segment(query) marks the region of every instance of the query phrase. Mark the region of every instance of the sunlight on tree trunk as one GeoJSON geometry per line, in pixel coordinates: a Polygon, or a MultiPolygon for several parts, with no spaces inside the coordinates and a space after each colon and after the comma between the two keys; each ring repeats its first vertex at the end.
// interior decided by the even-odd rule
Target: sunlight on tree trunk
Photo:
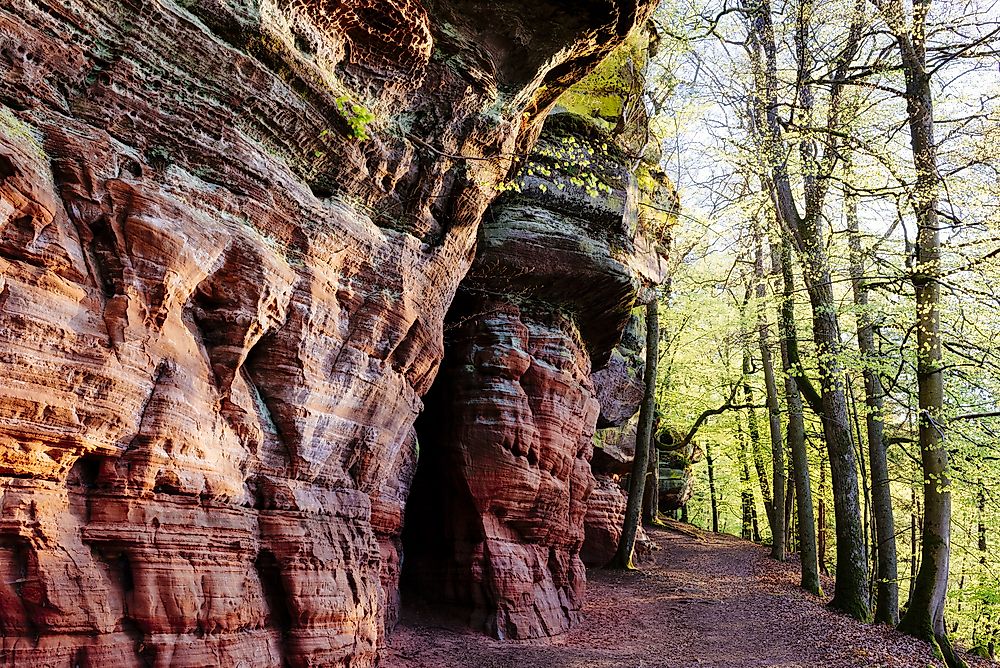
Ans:
{"type": "Polygon", "coordinates": [[[869,311],[869,292],[863,264],[863,254],[858,223],[858,201],[856,193],[848,192],[845,197],[845,207],[850,253],[850,269],[854,302],[857,308],[858,346],[862,361],[866,403],[865,419],[871,480],[871,490],[876,539],[875,550],[877,561],[876,575],[877,579],[874,621],[895,624],[899,622],[898,581],[896,539],[886,449],[883,437],[883,392],[876,365],[878,354],[875,344],[872,317],[869,311]]]}
{"type": "Polygon", "coordinates": [[[785,560],[785,475],[786,469],[782,439],[780,409],[769,337],[769,325],[764,305],[766,297],[766,287],[764,270],[762,230],[758,226],[755,230],[756,234],[755,263],[757,306],[758,334],[762,368],[765,382],[769,432],[771,442],[772,462],[773,500],[769,515],[772,534],[772,544],[771,557],[780,561],[785,560]]]}
{"type": "Polygon", "coordinates": [[[949,666],[956,667],[966,665],[953,649],[945,627],[944,614],[948,584],[951,530],[951,501],[949,459],[941,417],[944,397],[940,311],[941,241],[937,210],[941,178],[938,172],[930,75],[926,68],[924,23],[930,7],[930,0],[917,0],[913,5],[912,27],[907,27],[906,11],[901,0],[888,0],[882,8],[888,24],[895,34],[905,77],[908,120],[916,179],[913,207],[918,229],[912,279],[916,295],[917,376],[919,409],[918,433],[923,471],[924,518],[920,566],[908,606],[899,624],[899,630],[936,643],[949,666]]]}
{"type": "MultiPolygon", "coordinates": [[[[779,313],[779,326],[781,333],[781,346],[782,364],[785,375],[784,385],[787,408],[787,439],[793,472],[798,518],[798,532],[801,566],[801,586],[807,591],[816,595],[822,595],[817,552],[817,539],[805,436],[803,406],[798,384],[794,377],[800,370],[793,298],[795,289],[792,265],[792,251],[790,242],[783,238],[777,261],[780,266],[783,287],[779,313]]],[[[822,514],[822,495],[821,491],[820,509],[822,514]]],[[[821,532],[821,539],[826,540],[821,532]]]]}

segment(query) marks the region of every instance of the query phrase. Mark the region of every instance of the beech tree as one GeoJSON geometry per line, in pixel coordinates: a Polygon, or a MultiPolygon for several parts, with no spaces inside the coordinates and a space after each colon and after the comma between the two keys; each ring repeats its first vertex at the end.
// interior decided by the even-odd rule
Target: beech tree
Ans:
{"type": "Polygon", "coordinates": [[[782,291],[779,311],[780,345],[783,371],[785,375],[784,390],[787,409],[786,435],[792,466],[798,517],[798,537],[801,567],[801,586],[811,593],[819,596],[822,592],[819,576],[816,529],[814,515],[808,456],[805,439],[806,435],[801,394],[796,377],[802,368],[799,359],[794,303],[795,284],[792,263],[792,250],[790,241],[783,235],[777,259],[782,279],[782,291]]]}
{"type": "MultiPolygon", "coordinates": [[[[840,330],[824,236],[824,208],[833,166],[836,160],[835,143],[831,141],[821,153],[817,141],[807,135],[798,140],[798,156],[803,166],[804,213],[798,207],[788,166],[789,149],[779,112],[778,83],[778,53],[769,0],[759,0],[748,9],[747,19],[755,86],[752,115],[757,137],[768,168],[769,184],[779,219],[790,234],[796,246],[813,312],[813,337],[816,345],[821,384],[822,417],[832,476],[837,536],[837,571],[834,595],[831,606],[860,619],[867,619],[870,613],[867,583],[867,557],[862,526],[855,455],[840,359],[840,330]]],[[[796,13],[795,56],[800,82],[797,92],[798,117],[787,120],[810,128],[814,122],[814,91],[810,82],[813,66],[810,39],[812,6],[810,0],[802,0],[796,13]]],[[[846,72],[853,59],[860,28],[859,11],[855,9],[846,43],[837,63],[837,69],[846,72]]],[[[834,133],[840,130],[840,95],[843,87],[835,84],[830,90],[827,129],[834,133]]]]}
{"type": "MultiPolygon", "coordinates": [[[[854,303],[857,308],[857,338],[865,387],[865,420],[871,481],[872,511],[876,537],[874,548],[877,560],[874,621],[895,624],[899,621],[898,579],[895,528],[885,441],[883,437],[883,415],[884,402],[882,384],[877,371],[879,355],[875,343],[873,318],[870,312],[868,280],[865,275],[864,258],[858,223],[858,194],[849,189],[843,195],[850,253],[850,272],[854,303]]],[[[850,176],[850,158],[845,161],[845,172],[850,176]]],[[[850,177],[844,181],[850,183],[850,177]]]]}
{"type": "Polygon", "coordinates": [[[898,45],[906,87],[905,93],[910,139],[916,176],[912,204],[918,230],[911,279],[915,290],[919,424],[919,440],[923,473],[924,518],[921,565],[915,579],[913,593],[899,627],[903,631],[931,641],[939,647],[949,666],[965,666],[952,647],[943,622],[949,574],[951,519],[951,500],[949,462],[942,421],[943,398],[942,351],[940,319],[941,238],[937,212],[941,179],[938,169],[934,129],[933,100],[926,60],[925,30],[931,0],[914,0],[912,14],[908,17],[902,0],[882,0],[881,9],[898,45]]]}
{"type": "Polygon", "coordinates": [[[770,342],[770,328],[765,308],[766,288],[764,269],[763,233],[759,225],[754,228],[755,236],[755,271],[757,300],[758,340],[766,393],[766,404],[772,456],[773,502],[770,513],[772,537],[771,557],[780,561],[785,560],[785,478],[786,470],[778,393],[770,342]]]}
{"type": "MultiPolygon", "coordinates": [[[[991,536],[1000,526],[1000,495],[991,483],[1000,478],[1000,193],[1000,18],[987,2],[870,0],[819,4],[805,0],[779,6],[763,0],[735,5],[721,1],[687,9],[691,20],[675,30],[692,54],[679,74],[681,129],[671,145],[677,154],[677,181],[686,206],[679,225],[680,248],[691,248],[675,281],[677,299],[663,315],[672,322],[711,319],[670,341],[674,387],[662,397],[667,425],[688,425],[700,409],[724,401],[735,382],[744,403],[770,402],[760,331],[748,347],[749,320],[762,305],[777,316],[781,369],[775,371],[777,414],[789,456],[795,538],[785,546],[800,553],[803,587],[819,593],[819,572],[836,569],[833,605],[859,617],[892,623],[900,613],[899,589],[909,596],[900,628],[936,643],[949,664],[959,665],[948,634],[986,655],[994,653],[1000,629],[1000,555],[991,536]],[[752,221],[771,221],[772,261],[781,272],[780,286],[760,293],[752,221]],[[753,300],[742,316],[739,301],[720,298],[745,288],[749,276],[753,300]],[[837,530],[825,521],[831,502],[837,530]]],[[[776,445],[757,428],[757,452],[747,409],[719,415],[701,433],[712,445],[711,485],[706,463],[695,465],[704,482],[689,505],[693,523],[755,538],[754,517],[767,513],[758,538],[772,542],[779,471],[757,466],[776,445]]]]}

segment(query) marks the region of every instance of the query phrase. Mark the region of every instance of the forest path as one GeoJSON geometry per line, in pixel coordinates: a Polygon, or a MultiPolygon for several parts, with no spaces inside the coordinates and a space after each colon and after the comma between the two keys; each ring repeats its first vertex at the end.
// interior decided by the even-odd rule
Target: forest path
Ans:
{"type": "Polygon", "coordinates": [[[932,659],[929,647],[883,626],[864,625],[825,609],[824,600],[813,597],[798,589],[797,563],[780,564],[768,558],[765,548],[725,535],[715,535],[685,528],[685,534],[662,529],[648,533],[660,547],[637,573],[590,569],[584,622],[565,635],[551,641],[498,642],[472,630],[412,608],[404,608],[402,622],[391,637],[384,668],[660,668],[735,668],[763,666],[786,668],[923,668],[941,665],[932,659]]]}

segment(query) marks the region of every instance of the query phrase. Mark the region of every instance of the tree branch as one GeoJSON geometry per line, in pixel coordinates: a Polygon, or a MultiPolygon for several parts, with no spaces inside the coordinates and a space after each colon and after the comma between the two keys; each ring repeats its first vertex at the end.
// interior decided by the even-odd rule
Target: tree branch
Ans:
{"type": "Polygon", "coordinates": [[[690,444],[696,433],[708,418],[721,414],[729,410],[758,409],[765,409],[766,405],[733,404],[736,395],[740,385],[735,384],[726,402],[717,408],[709,409],[705,410],[696,420],[687,434],[680,443],[679,448],[683,448],[690,444]]]}

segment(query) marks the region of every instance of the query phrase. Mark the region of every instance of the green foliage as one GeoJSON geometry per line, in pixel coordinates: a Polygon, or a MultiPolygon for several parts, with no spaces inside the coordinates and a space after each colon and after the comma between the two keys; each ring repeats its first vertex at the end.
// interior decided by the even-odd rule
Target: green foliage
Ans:
{"type": "Polygon", "coordinates": [[[496,187],[499,192],[521,192],[534,188],[541,192],[575,190],[579,195],[594,199],[601,197],[608,198],[611,205],[623,206],[623,202],[611,202],[616,187],[621,190],[624,186],[618,171],[623,156],[605,139],[598,139],[571,132],[546,132],[540,139],[531,156],[516,178],[496,187]]]}
{"type": "Polygon", "coordinates": [[[336,108],[347,124],[350,132],[350,136],[360,141],[366,140],[368,136],[367,128],[376,118],[374,114],[363,105],[352,100],[350,96],[344,95],[335,99],[336,108]]]}

